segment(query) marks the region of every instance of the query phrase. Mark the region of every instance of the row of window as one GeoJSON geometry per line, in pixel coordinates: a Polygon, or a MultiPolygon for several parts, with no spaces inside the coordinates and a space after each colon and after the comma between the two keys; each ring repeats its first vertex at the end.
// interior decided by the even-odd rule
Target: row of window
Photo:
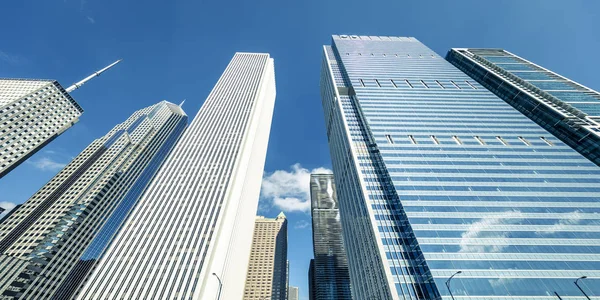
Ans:
{"type": "MultiPolygon", "coordinates": [[[[436,56],[432,54],[430,55],[423,55],[421,54],[412,56],[409,54],[403,55],[405,54],[399,54],[401,55],[395,54],[390,54],[389,56],[392,57],[408,57],[406,58],[417,57],[422,58],[427,57],[436,58],[436,56]]],[[[383,53],[385,54],[382,54],[383,57],[388,57],[388,55],[388,54],[383,53]]],[[[374,53],[370,53],[370,56],[375,56],[375,54],[374,53]]],[[[347,52],[346,55],[346,56],[350,56],[351,54],[347,52]]],[[[362,56],[362,53],[357,53],[358,56],[362,56]]]]}
{"type": "MultiPolygon", "coordinates": [[[[509,142],[500,136],[496,136],[496,139],[505,146],[510,146],[509,142]]],[[[455,143],[459,145],[463,145],[463,141],[459,137],[454,135],[452,139],[455,143]]],[[[482,138],[478,136],[472,137],[481,145],[488,145],[482,138]]],[[[524,144],[528,146],[532,145],[530,141],[529,141],[523,137],[519,136],[518,139],[524,144]]],[[[430,139],[434,142],[433,143],[438,145],[441,144],[440,140],[434,135],[430,135],[430,139]]],[[[413,144],[418,144],[417,139],[412,135],[408,135],[408,140],[413,144]]],[[[540,137],[541,140],[549,146],[554,146],[554,144],[550,141],[544,137],[540,137]]],[[[391,135],[385,135],[386,138],[389,144],[393,144],[395,143],[391,135]]]]}
{"type": "MultiPolygon", "coordinates": [[[[410,88],[420,87],[421,86],[428,89],[433,87],[429,84],[423,80],[419,80],[418,82],[412,82],[407,79],[405,79],[399,83],[389,78],[389,82],[394,88],[398,88],[403,86],[410,88]]],[[[452,87],[461,91],[463,88],[453,80],[449,80],[450,85],[441,82],[437,80],[434,80],[435,85],[434,88],[438,88],[445,89],[449,87],[452,88],[452,87]]],[[[382,87],[387,80],[373,79],[377,87],[382,87]]],[[[366,87],[370,85],[362,79],[358,79],[361,87],[366,87]]],[[[477,90],[477,87],[467,80],[463,81],[472,89],[477,90]]]]}

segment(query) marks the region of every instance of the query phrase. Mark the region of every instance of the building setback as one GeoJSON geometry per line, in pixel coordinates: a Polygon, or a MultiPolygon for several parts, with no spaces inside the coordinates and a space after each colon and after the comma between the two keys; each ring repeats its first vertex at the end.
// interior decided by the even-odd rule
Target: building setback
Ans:
{"type": "Polygon", "coordinates": [[[274,60],[267,54],[251,53],[236,53],[190,125],[108,249],[76,299],[94,299],[99,297],[141,299],[215,299],[219,294],[222,299],[242,299],[244,290],[245,272],[248,266],[254,219],[257,208],[275,98],[274,60]]]}
{"type": "Polygon", "coordinates": [[[544,68],[502,49],[457,49],[449,50],[446,59],[450,62],[518,110],[590,160],[600,166],[600,93],[544,68]]]}
{"type": "Polygon", "coordinates": [[[288,276],[287,267],[287,221],[283,212],[273,219],[260,216],[256,217],[249,263],[247,271],[243,300],[260,300],[264,299],[277,300],[286,300],[287,290],[287,280],[288,276]]]}
{"type": "Polygon", "coordinates": [[[164,101],[136,112],[124,122],[116,126],[106,135],[94,141],[43,187],[2,222],[0,227],[0,293],[4,299],[68,299],[83,280],[122,223],[124,218],[135,204],[175,144],[187,125],[187,117],[179,106],[164,101]]]}
{"type": "Polygon", "coordinates": [[[352,299],[347,258],[343,242],[338,203],[333,174],[311,174],[310,181],[312,227],[314,258],[311,275],[315,277],[308,280],[313,283],[311,292],[314,296],[316,300],[339,300],[352,299]]]}
{"type": "Polygon", "coordinates": [[[600,168],[415,39],[410,37],[335,35],[331,45],[324,46],[321,83],[322,100],[339,202],[344,241],[348,257],[353,299],[453,299],[459,300],[474,299],[555,299],[554,290],[563,297],[581,297],[581,293],[573,283],[577,277],[587,275],[578,283],[591,295],[600,295],[600,217],[600,168]],[[444,284],[455,274],[449,285],[444,284]]]}
{"type": "Polygon", "coordinates": [[[78,88],[86,82],[116,64],[119,60],[65,90],[56,80],[16,79],[0,78],[0,179],[77,122],[83,111],[79,104],[68,93],[78,88]]]}

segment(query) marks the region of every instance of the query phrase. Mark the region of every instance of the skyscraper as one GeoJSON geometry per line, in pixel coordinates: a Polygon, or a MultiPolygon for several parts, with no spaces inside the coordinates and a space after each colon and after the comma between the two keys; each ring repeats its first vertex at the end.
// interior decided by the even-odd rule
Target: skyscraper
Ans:
{"type": "Polygon", "coordinates": [[[113,242],[79,295],[77,299],[93,299],[97,297],[133,298],[182,299],[238,299],[242,298],[252,240],[253,224],[257,208],[275,98],[274,60],[267,54],[249,53],[236,53],[200,110],[113,242]]]}
{"type": "Polygon", "coordinates": [[[593,162],[600,166],[600,93],[544,68],[502,49],[453,49],[448,52],[446,59],[450,62],[518,110],[593,162]]]}
{"type": "Polygon", "coordinates": [[[179,106],[164,101],[136,112],[124,122],[114,127],[109,133],[93,142],[77,156],[71,162],[0,225],[0,293],[3,297],[23,299],[68,299],[86,276],[106,247],[175,144],[187,125],[187,117],[179,106]]]}
{"type": "Polygon", "coordinates": [[[315,284],[314,265],[314,259],[311,259],[309,264],[308,279],[309,296],[309,300],[313,300],[316,299],[315,290],[316,282],[315,284]]]}
{"type": "Polygon", "coordinates": [[[56,80],[12,79],[0,78],[0,179],[5,175],[77,122],[83,111],[77,102],[68,94],[78,88],[86,82],[119,62],[119,60],[66,89],[66,91],[56,80]]]}
{"type": "Polygon", "coordinates": [[[287,222],[286,217],[282,212],[275,218],[265,218],[261,216],[256,217],[252,245],[246,279],[243,300],[260,300],[264,299],[277,300],[287,300],[287,281],[288,277],[287,262],[287,222]]]}
{"type": "Polygon", "coordinates": [[[600,168],[529,119],[412,37],[362,36],[333,36],[332,44],[324,47],[321,84],[323,104],[351,279],[353,298],[361,299],[451,299],[451,290],[455,299],[555,299],[554,291],[565,297],[582,297],[573,282],[580,276],[588,275],[578,283],[591,294],[600,294],[599,265],[600,226],[598,215],[600,211],[600,168]]]}
{"type": "Polygon", "coordinates": [[[343,243],[342,233],[336,189],[333,174],[311,174],[310,182],[312,227],[314,258],[312,274],[315,278],[308,279],[314,284],[312,288],[316,300],[352,299],[347,258],[343,243]]]}
{"type": "Polygon", "coordinates": [[[289,289],[288,298],[286,299],[291,300],[299,300],[299,289],[298,287],[290,286],[289,289]]]}

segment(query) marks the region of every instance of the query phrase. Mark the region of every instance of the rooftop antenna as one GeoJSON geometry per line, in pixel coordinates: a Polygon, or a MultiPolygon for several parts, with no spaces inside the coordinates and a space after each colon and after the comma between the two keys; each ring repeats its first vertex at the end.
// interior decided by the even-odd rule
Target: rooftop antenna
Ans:
{"type": "Polygon", "coordinates": [[[80,81],[72,85],[66,89],[66,92],[71,92],[79,88],[88,81],[93,78],[98,76],[103,72],[107,70],[120,62],[123,59],[119,59],[111,64],[80,81]]]}
{"type": "Polygon", "coordinates": [[[186,100],[187,99],[183,99],[183,100],[179,105],[179,107],[182,107],[186,100]]]}

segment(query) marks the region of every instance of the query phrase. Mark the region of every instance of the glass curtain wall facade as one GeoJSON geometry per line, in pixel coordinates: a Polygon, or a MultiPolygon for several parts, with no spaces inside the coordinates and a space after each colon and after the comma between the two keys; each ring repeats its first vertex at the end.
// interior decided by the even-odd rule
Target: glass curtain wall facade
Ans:
{"type": "Polygon", "coordinates": [[[223,299],[242,299],[252,240],[253,225],[255,220],[275,98],[275,76],[273,59],[265,53],[236,53],[190,125],[151,184],[109,247],[76,299],[118,298],[133,299],[216,299],[218,294],[223,299]]]}
{"type": "Polygon", "coordinates": [[[600,166],[600,93],[515,55],[505,50],[499,49],[451,49],[446,56],[447,60],[463,71],[488,89],[567,144],[595,163],[600,166]]]}
{"type": "Polygon", "coordinates": [[[3,299],[69,299],[98,259],[169,153],[187,125],[187,117],[179,106],[164,101],[136,112],[123,123],[119,124],[103,137],[95,140],[71,162],[17,210],[0,224],[0,292],[3,299]]]}
{"type": "Polygon", "coordinates": [[[312,275],[315,278],[309,279],[315,284],[312,287],[316,299],[321,300],[332,300],[336,299],[341,300],[352,299],[350,287],[350,282],[347,258],[343,242],[338,203],[333,174],[311,174],[310,180],[311,200],[311,210],[314,258],[312,275]]]}
{"type": "Polygon", "coordinates": [[[554,290],[565,299],[580,299],[582,295],[573,282],[582,275],[591,277],[578,282],[590,295],[600,295],[600,188],[600,168],[455,67],[414,38],[400,37],[335,35],[331,45],[324,46],[321,85],[322,98],[352,285],[353,298],[361,299],[451,299],[450,290],[456,299],[555,299],[554,290]],[[448,289],[444,282],[459,271],[463,272],[454,276],[448,289]]]}

